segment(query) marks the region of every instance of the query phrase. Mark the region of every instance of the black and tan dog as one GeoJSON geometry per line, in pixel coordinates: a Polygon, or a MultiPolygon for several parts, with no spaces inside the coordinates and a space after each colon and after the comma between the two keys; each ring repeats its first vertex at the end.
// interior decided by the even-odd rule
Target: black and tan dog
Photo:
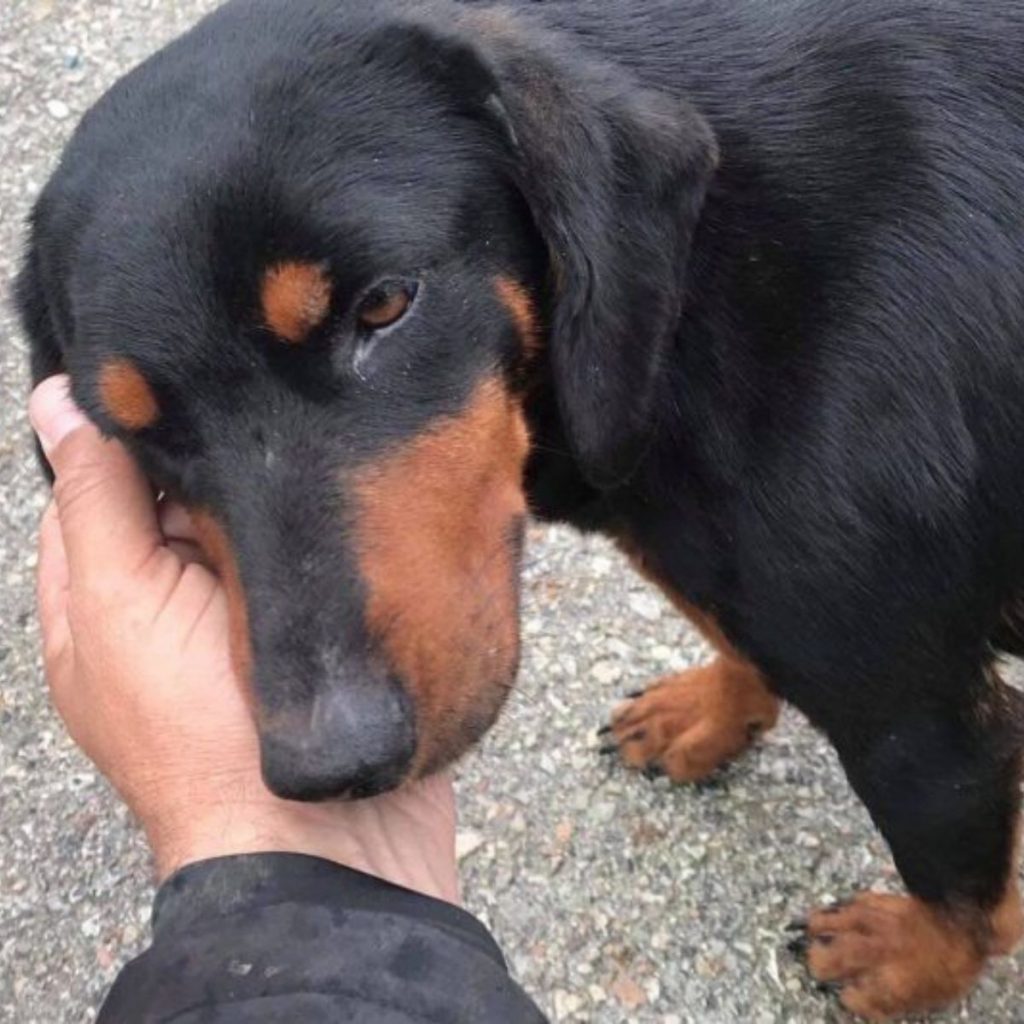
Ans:
{"type": "Polygon", "coordinates": [[[626,762],[684,780],[702,779],[775,722],[780,700],[790,700],[826,733],[892,850],[910,896],[864,895],[808,918],[810,969],[841,988],[845,1005],[873,1018],[940,1006],[967,991],[989,957],[1012,949],[1023,929],[1015,866],[1021,766],[1021,707],[994,670],[997,650],[1022,646],[1024,572],[1024,7],[1009,0],[836,0],[489,3],[235,0],[119,83],[84,120],[38,205],[19,293],[38,377],[66,368],[78,401],[106,431],[127,441],[158,485],[191,506],[233,598],[235,665],[252,686],[269,786],[302,799],[374,793],[451,762],[488,729],[512,684],[517,660],[517,565],[525,510],[610,534],[719,649],[715,663],[664,681],[617,713],[610,731],[626,762]]]}

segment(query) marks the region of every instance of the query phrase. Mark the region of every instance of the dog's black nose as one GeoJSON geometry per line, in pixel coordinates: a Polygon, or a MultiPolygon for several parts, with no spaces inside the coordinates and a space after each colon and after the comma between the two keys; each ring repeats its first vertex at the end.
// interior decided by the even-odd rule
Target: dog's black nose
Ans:
{"type": "Polygon", "coordinates": [[[282,798],[307,801],[341,798],[357,799],[371,796],[396,788],[408,774],[416,748],[415,722],[412,702],[396,680],[378,676],[362,682],[347,681],[344,685],[316,695],[305,709],[294,708],[268,717],[261,727],[261,753],[263,778],[270,790],[282,798]]]}

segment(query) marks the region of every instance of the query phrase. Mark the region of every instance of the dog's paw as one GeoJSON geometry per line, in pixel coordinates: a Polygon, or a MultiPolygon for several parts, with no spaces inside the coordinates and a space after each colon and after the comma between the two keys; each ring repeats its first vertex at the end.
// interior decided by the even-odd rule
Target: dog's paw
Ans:
{"type": "Polygon", "coordinates": [[[985,957],[971,931],[915,898],[868,892],[847,902],[813,912],[807,921],[793,925],[800,933],[789,948],[805,956],[811,975],[828,990],[836,993],[846,1009],[873,1022],[931,1011],[950,1004],[966,994],[982,970],[985,957]]]}
{"type": "Polygon", "coordinates": [[[766,689],[755,669],[744,663],[720,659],[710,664],[665,679],[616,708],[610,724],[600,731],[606,740],[602,753],[619,755],[627,766],[645,771],[650,777],[665,775],[675,782],[698,782],[741,753],[759,734],[774,725],[779,713],[779,700],[766,689]]]}

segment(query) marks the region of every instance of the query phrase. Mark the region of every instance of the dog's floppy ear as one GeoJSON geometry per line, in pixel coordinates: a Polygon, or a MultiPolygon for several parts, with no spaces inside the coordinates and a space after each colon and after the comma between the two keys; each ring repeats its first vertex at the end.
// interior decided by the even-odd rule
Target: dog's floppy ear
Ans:
{"type": "Polygon", "coordinates": [[[658,374],[678,325],[690,244],[717,156],[713,133],[701,116],[684,102],[637,86],[616,69],[547,53],[523,40],[499,47],[499,100],[507,110],[520,163],[520,186],[551,255],[554,280],[549,346],[559,406],[570,443],[585,475],[595,486],[609,487],[629,476],[650,433],[658,374]]]}
{"type": "Polygon", "coordinates": [[[650,432],[659,367],[674,335],[682,303],[689,247],[718,154],[710,125],[682,99],[644,88],[614,63],[583,54],[565,39],[501,8],[464,9],[455,29],[422,30],[434,64],[457,85],[463,103],[473,97],[502,125],[513,151],[516,179],[551,254],[554,302],[550,325],[550,356],[561,415],[580,467],[592,483],[605,489],[624,479],[636,464],[650,432]]]}

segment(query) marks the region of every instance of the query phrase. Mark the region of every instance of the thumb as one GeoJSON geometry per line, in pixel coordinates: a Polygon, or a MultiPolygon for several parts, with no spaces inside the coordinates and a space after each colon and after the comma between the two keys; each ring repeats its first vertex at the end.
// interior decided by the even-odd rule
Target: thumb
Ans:
{"type": "Polygon", "coordinates": [[[55,475],[54,491],[72,586],[90,588],[96,581],[110,582],[114,574],[139,568],[162,543],[153,497],[149,484],[125,448],[117,441],[105,440],[74,403],[70,395],[68,376],[60,375],[45,380],[34,391],[29,404],[30,419],[55,475]]]}
{"type": "Polygon", "coordinates": [[[52,462],[52,454],[64,438],[79,428],[89,425],[87,418],[75,404],[70,395],[70,378],[64,373],[46,379],[35,389],[30,399],[29,408],[30,419],[48,461],[52,462]]]}

